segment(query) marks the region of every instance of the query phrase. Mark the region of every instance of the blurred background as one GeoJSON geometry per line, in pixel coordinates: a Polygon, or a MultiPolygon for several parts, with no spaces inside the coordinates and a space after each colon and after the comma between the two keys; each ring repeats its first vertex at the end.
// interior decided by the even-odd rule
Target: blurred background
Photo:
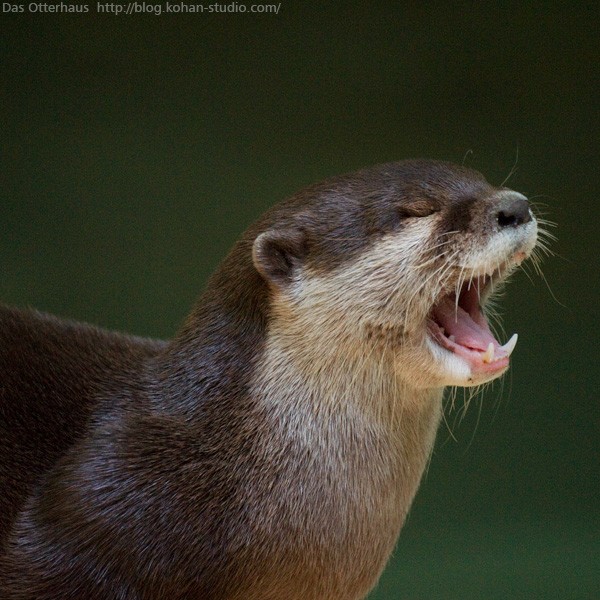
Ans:
{"type": "Polygon", "coordinates": [[[425,157],[462,162],[484,173],[490,182],[499,185],[516,165],[508,185],[530,196],[557,225],[554,250],[559,256],[544,262],[545,281],[518,273],[503,302],[506,332],[521,335],[506,382],[473,401],[463,419],[461,410],[449,411],[428,471],[392,559],[371,599],[600,599],[600,528],[598,310],[599,285],[598,208],[599,69],[598,10],[592,3],[504,3],[494,10],[489,3],[326,2],[309,4],[282,0],[278,14],[98,15],[95,3],[82,15],[4,12],[1,17],[0,76],[0,300],[147,336],[169,337],[175,332],[216,265],[240,233],[267,207],[313,181],[376,163],[410,157],[425,157]]]}

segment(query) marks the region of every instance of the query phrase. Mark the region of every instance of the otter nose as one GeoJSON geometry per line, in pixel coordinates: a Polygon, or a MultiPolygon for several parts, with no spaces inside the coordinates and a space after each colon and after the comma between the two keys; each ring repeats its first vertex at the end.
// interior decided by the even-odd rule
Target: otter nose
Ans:
{"type": "Polygon", "coordinates": [[[500,228],[512,227],[516,227],[530,222],[532,218],[527,199],[520,194],[515,192],[502,198],[496,208],[496,212],[495,217],[500,228]]]}

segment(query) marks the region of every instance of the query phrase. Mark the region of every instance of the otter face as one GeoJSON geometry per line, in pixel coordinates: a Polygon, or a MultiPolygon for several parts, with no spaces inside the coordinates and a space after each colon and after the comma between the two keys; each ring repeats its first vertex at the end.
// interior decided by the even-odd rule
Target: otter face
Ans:
{"type": "Polygon", "coordinates": [[[274,211],[275,222],[254,241],[254,264],[269,284],[274,304],[273,319],[286,319],[286,331],[295,331],[299,345],[304,338],[317,346],[324,360],[333,355],[361,365],[392,365],[396,376],[419,388],[478,385],[502,375],[508,367],[510,355],[516,343],[516,335],[503,345],[492,334],[484,310],[490,297],[520,263],[530,255],[537,241],[537,223],[524,196],[510,190],[492,188],[479,173],[457,166],[431,161],[409,161],[376,167],[314,187],[274,211]],[[297,210],[290,219],[290,206],[297,210]]]}

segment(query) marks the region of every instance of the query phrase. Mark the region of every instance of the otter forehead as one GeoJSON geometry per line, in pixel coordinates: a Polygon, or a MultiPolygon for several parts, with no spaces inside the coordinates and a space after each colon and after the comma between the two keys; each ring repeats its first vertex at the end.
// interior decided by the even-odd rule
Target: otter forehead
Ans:
{"type": "Polygon", "coordinates": [[[441,233],[467,230],[481,207],[497,191],[476,171],[446,162],[422,160],[412,160],[384,164],[333,178],[307,188],[277,206],[266,214],[262,222],[263,227],[297,232],[296,237],[302,237],[305,265],[318,270],[332,270],[352,260],[367,247],[389,233],[398,232],[415,219],[437,213],[436,226],[441,233]]]}

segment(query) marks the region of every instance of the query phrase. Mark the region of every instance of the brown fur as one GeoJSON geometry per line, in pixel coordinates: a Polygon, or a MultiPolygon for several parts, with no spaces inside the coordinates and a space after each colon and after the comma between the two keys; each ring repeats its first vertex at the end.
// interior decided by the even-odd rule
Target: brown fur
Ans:
{"type": "Polygon", "coordinates": [[[200,301],[177,336],[169,344],[130,337],[28,311],[0,309],[0,599],[175,600],[313,600],[363,598],[373,586],[389,556],[417,488],[432,447],[441,411],[442,385],[411,385],[400,373],[392,355],[403,340],[404,330],[386,331],[386,321],[366,323],[361,343],[352,337],[355,326],[341,309],[311,296],[311,306],[293,291],[308,281],[340,272],[391,235],[401,240],[407,222],[446,210],[435,235],[469,227],[474,217],[472,206],[494,192],[478,173],[444,163],[413,161],[380,166],[313,186],[268,212],[244,234],[209,282],[200,301]]]}

